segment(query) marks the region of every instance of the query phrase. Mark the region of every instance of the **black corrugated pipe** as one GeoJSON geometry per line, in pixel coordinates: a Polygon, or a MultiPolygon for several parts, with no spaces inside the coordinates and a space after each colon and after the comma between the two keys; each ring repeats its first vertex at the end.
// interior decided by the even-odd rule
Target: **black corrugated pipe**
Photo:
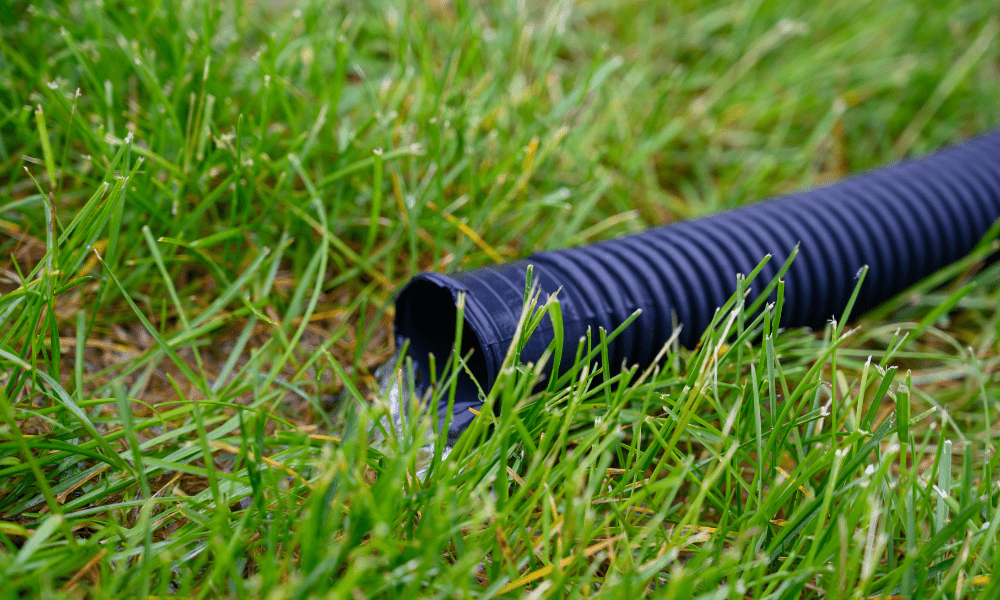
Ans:
{"type": "MultiPolygon", "coordinates": [[[[844,311],[862,266],[870,267],[854,307],[857,312],[875,307],[921,279],[968,254],[1000,215],[1000,130],[925,157],[867,173],[825,187],[595,245],[535,254],[520,261],[449,275],[427,273],[416,276],[403,288],[396,302],[395,330],[398,345],[406,339],[423,386],[429,381],[428,352],[436,355],[438,365],[444,364],[453,347],[457,292],[466,292],[462,354],[472,350],[470,369],[485,390],[491,389],[513,337],[522,308],[527,266],[531,265],[543,295],[559,291],[566,340],[561,371],[571,366],[579,338],[599,326],[611,333],[638,308],[642,315],[608,346],[610,365],[649,364],[671,336],[675,322],[680,325],[679,342],[688,348],[697,343],[715,313],[736,291],[736,273],[750,273],[769,252],[773,256],[751,286],[750,300],[759,295],[798,244],[799,254],[784,277],[785,292],[781,326],[821,326],[844,311]]],[[[460,381],[451,432],[463,429],[473,419],[469,410],[481,403],[469,378],[460,381]]],[[[537,361],[554,337],[547,317],[528,341],[521,354],[522,362],[537,361]]]]}

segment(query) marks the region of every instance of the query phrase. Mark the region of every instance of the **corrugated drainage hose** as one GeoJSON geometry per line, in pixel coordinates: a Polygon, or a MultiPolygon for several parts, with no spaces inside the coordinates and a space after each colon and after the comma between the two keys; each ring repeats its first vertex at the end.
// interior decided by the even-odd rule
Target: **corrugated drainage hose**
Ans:
{"type": "MultiPolygon", "coordinates": [[[[472,350],[469,366],[482,388],[489,391],[512,341],[523,304],[527,265],[531,264],[543,296],[559,291],[566,340],[561,371],[571,366],[578,339],[599,326],[611,333],[637,309],[642,309],[640,317],[608,345],[610,365],[649,364],[680,324],[679,342],[688,348],[697,343],[715,313],[736,291],[736,273],[750,273],[768,253],[773,256],[752,284],[749,300],[759,295],[798,244],[799,254],[787,272],[781,325],[820,327],[845,309],[861,266],[870,267],[855,304],[855,314],[878,305],[924,277],[968,254],[1000,215],[1000,131],[934,154],[857,176],[829,186],[591,246],[535,254],[523,260],[450,275],[428,273],[415,276],[400,293],[396,303],[395,329],[398,345],[407,339],[422,387],[430,380],[428,353],[434,353],[438,366],[446,362],[453,345],[458,291],[466,292],[462,354],[472,350]]],[[[464,376],[459,383],[451,432],[465,428],[480,402],[473,382],[464,376]]],[[[554,337],[547,317],[528,341],[521,354],[522,362],[537,361],[554,337]]]]}

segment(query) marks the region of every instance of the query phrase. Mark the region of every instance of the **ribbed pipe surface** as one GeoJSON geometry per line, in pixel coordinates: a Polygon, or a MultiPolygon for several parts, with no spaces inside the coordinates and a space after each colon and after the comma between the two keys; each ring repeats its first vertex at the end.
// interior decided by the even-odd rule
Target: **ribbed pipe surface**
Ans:
{"type": "MultiPolygon", "coordinates": [[[[454,339],[455,303],[459,290],[466,292],[464,351],[474,350],[471,368],[485,391],[491,388],[511,342],[522,307],[527,265],[532,264],[543,294],[559,291],[565,331],[562,369],[569,367],[579,338],[599,326],[610,332],[641,307],[642,315],[609,345],[610,365],[649,364],[673,332],[674,322],[682,326],[678,341],[689,348],[697,342],[715,312],[736,291],[736,273],[750,273],[768,252],[772,258],[751,286],[751,301],[773,277],[798,243],[800,253],[786,274],[782,326],[819,326],[842,313],[855,286],[857,273],[864,264],[870,268],[858,296],[855,314],[878,305],[914,283],[967,254],[1000,216],[1000,131],[935,154],[857,176],[829,186],[591,246],[535,254],[521,261],[449,275],[430,273],[418,275],[398,295],[395,325],[398,344],[410,339],[410,354],[427,383],[427,353],[432,352],[442,364],[450,353],[454,339]]],[[[480,404],[471,380],[461,380],[452,429],[462,429],[472,419],[467,409],[480,404]]],[[[537,360],[554,337],[547,318],[528,342],[521,355],[524,362],[537,360]]]]}

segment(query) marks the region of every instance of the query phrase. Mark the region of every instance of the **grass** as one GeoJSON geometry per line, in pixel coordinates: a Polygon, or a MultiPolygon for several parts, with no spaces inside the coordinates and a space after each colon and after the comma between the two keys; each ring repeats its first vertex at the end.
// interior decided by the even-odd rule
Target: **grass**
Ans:
{"type": "Polygon", "coordinates": [[[1000,67],[997,6],[989,2],[470,2],[123,2],[15,3],[0,13],[0,583],[4,597],[105,598],[511,597],[516,596],[715,598],[996,598],[1000,499],[997,470],[1000,266],[983,262],[984,251],[852,323],[831,323],[825,332],[778,331],[772,309],[753,322],[737,305],[726,310],[696,350],[668,348],[661,366],[598,383],[599,360],[531,395],[538,368],[508,364],[481,417],[446,458],[422,448],[432,435],[425,420],[411,419],[404,433],[373,445],[369,426],[386,413],[372,371],[392,355],[392,293],[414,272],[475,267],[545,249],[595,241],[821,183],[998,126],[1000,67]]]}

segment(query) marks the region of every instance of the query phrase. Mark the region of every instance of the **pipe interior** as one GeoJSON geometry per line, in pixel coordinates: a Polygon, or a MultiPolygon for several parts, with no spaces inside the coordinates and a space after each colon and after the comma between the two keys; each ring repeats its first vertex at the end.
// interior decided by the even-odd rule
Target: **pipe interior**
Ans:
{"type": "MultiPolygon", "coordinates": [[[[429,355],[434,355],[436,369],[434,380],[440,382],[451,357],[455,342],[455,331],[457,308],[451,291],[430,281],[416,280],[406,287],[397,301],[396,331],[398,344],[409,339],[408,355],[413,359],[418,390],[422,395],[432,382],[429,355]]],[[[465,319],[462,334],[461,355],[467,358],[468,371],[463,369],[458,376],[456,398],[479,398],[478,390],[474,381],[469,375],[469,370],[485,392],[491,388],[485,354],[478,335],[465,319]]],[[[440,411],[447,411],[446,405],[440,411]]]]}

